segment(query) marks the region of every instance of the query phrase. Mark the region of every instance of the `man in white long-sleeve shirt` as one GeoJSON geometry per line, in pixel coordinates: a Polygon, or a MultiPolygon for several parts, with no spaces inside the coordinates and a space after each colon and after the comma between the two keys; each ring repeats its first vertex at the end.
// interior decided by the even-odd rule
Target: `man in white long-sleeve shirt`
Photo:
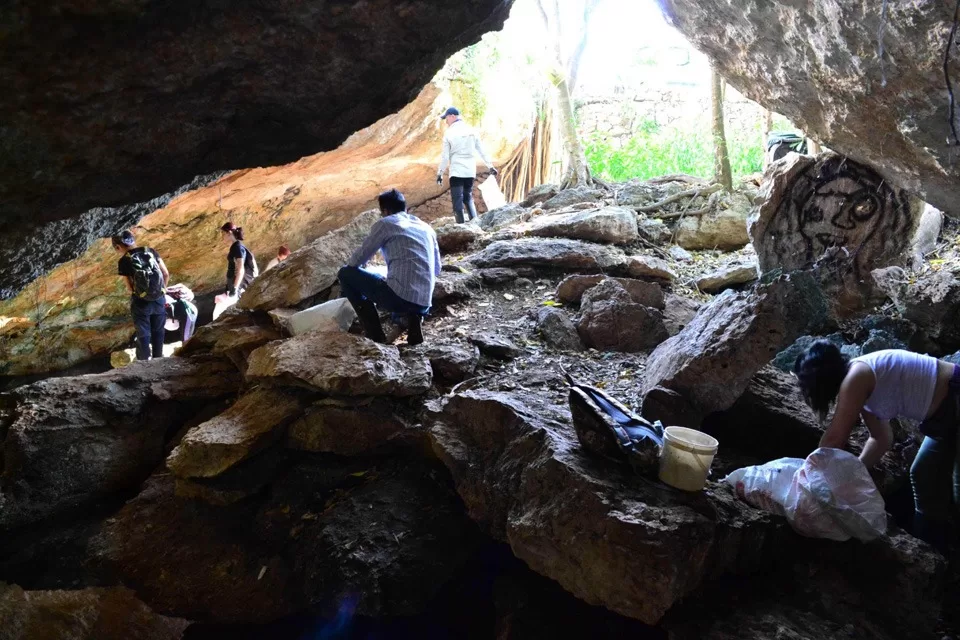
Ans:
{"type": "Polygon", "coordinates": [[[441,261],[436,236],[432,228],[414,216],[407,213],[405,199],[399,191],[393,189],[378,196],[381,218],[373,226],[369,234],[338,273],[342,293],[351,303],[357,313],[367,337],[379,343],[386,342],[377,307],[408,317],[408,345],[423,343],[422,317],[429,313],[436,276],[441,273],[441,261]],[[378,251],[382,251],[387,265],[387,278],[382,277],[362,268],[378,251]]]}
{"type": "Polygon", "coordinates": [[[472,195],[473,183],[476,177],[476,161],[475,156],[479,155],[494,177],[498,173],[489,157],[483,149],[474,129],[460,118],[460,112],[454,107],[449,107],[441,117],[448,126],[443,139],[442,153],[436,182],[442,185],[443,172],[449,167],[450,173],[450,187],[454,213],[458,223],[464,223],[464,206],[466,206],[470,221],[477,217],[476,207],[472,195]]]}

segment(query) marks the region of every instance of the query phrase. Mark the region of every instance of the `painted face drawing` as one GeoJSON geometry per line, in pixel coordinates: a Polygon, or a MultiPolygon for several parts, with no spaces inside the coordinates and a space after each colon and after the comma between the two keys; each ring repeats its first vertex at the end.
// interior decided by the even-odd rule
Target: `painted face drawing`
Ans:
{"type": "Polygon", "coordinates": [[[882,195],[875,186],[860,184],[848,175],[838,175],[816,187],[800,208],[798,229],[807,246],[807,259],[812,262],[823,255],[826,250],[832,247],[846,247],[852,251],[872,235],[880,219],[883,206],[882,195]]]}

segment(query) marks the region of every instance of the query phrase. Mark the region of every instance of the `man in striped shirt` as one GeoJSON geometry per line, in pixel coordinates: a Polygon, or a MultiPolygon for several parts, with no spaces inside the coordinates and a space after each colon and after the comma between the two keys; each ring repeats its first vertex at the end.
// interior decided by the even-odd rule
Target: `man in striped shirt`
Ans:
{"type": "Polygon", "coordinates": [[[430,226],[406,212],[405,199],[399,191],[393,189],[378,196],[381,218],[373,226],[368,236],[338,273],[342,293],[351,303],[357,313],[367,337],[379,343],[386,342],[377,307],[406,316],[408,323],[408,344],[413,345],[423,343],[421,318],[430,311],[435,280],[441,269],[440,255],[435,233],[430,226]],[[378,251],[382,251],[387,265],[387,278],[382,277],[362,268],[378,251]]]}

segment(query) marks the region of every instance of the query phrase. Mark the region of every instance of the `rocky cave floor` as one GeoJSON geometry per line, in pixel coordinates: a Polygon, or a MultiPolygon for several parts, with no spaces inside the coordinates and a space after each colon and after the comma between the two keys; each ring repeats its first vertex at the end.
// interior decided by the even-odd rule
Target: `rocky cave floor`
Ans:
{"type": "MultiPolygon", "coordinates": [[[[396,346],[377,346],[352,331],[285,334],[282,307],[304,308],[335,294],[331,287],[342,253],[363,235],[362,223],[322,237],[264,276],[235,309],[199,331],[178,357],[135,364],[103,374],[40,380],[0,395],[2,453],[0,601],[1,638],[549,638],[570,636],[686,639],[955,638],[958,567],[892,524],[887,536],[870,544],[801,539],[782,520],[748,507],[717,481],[733,468],[811,451],[822,432],[783,368],[811,338],[797,318],[801,277],[758,280],[756,258],[740,225],[723,230],[723,216],[750,205],[754,192],[729,197],[709,221],[676,222],[676,212],[708,205],[706,196],[677,200],[661,209],[669,224],[635,211],[690,188],[689,181],[634,184],[635,194],[584,189],[533,193],[526,203],[487,212],[475,226],[435,222],[445,261],[422,346],[408,347],[399,327],[386,324],[396,346]],[[564,373],[603,389],[633,409],[683,424],[687,405],[651,402],[649,393],[692,377],[713,390],[697,407],[724,406],[699,416],[721,444],[708,487],[698,495],[681,492],[582,451],[571,423],[564,373]],[[709,352],[735,366],[721,372],[709,352]],[[672,351],[688,358],[682,366],[670,364],[672,351]]],[[[820,331],[852,352],[901,345],[947,352],[960,346],[951,328],[960,294],[960,228],[948,221],[924,263],[899,274],[898,289],[854,317],[821,324],[820,331]]],[[[914,426],[897,424],[897,445],[874,475],[896,521],[908,527],[907,470],[919,440],[914,426]]]]}

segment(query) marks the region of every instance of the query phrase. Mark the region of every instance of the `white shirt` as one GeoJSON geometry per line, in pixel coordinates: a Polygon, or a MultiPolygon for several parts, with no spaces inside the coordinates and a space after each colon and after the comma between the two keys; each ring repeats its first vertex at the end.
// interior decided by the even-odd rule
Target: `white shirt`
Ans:
{"type": "Polygon", "coordinates": [[[435,233],[431,227],[405,211],[381,218],[373,226],[368,236],[347,262],[348,266],[361,267],[380,250],[387,264],[387,285],[401,298],[411,303],[424,307],[431,307],[435,278],[441,271],[441,261],[435,233]]]}
{"type": "Polygon", "coordinates": [[[882,420],[887,420],[897,417],[904,417],[916,420],[924,420],[929,411],[936,386],[938,374],[938,360],[933,357],[902,350],[891,349],[874,352],[853,359],[852,362],[861,362],[868,365],[873,371],[876,381],[875,388],[863,407],[882,420]]]}
{"type": "Polygon", "coordinates": [[[476,165],[475,154],[479,156],[488,168],[493,167],[493,163],[482,147],[478,138],[473,128],[462,120],[457,120],[447,128],[443,138],[442,153],[438,174],[443,174],[449,165],[451,177],[470,178],[476,178],[476,165]]]}

